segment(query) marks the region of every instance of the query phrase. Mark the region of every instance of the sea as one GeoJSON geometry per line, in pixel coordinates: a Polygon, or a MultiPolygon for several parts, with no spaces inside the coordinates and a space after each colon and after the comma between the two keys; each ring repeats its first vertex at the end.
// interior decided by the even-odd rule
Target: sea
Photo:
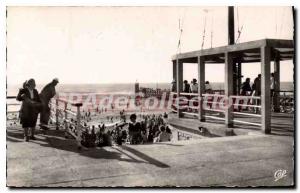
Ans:
{"type": "MultiPolygon", "coordinates": [[[[60,93],[87,93],[108,94],[133,94],[134,92],[135,87],[135,83],[118,83],[116,84],[58,84],[56,88],[57,92],[60,93]]],[[[158,88],[163,90],[166,89],[166,90],[170,89],[171,85],[170,83],[139,83],[139,86],[142,87],[152,88],[154,89],[158,88]]],[[[7,96],[16,96],[18,92],[18,91],[22,84],[18,85],[7,85],[7,96]]],[[[293,82],[281,82],[281,90],[286,91],[293,91],[294,87],[293,82]]],[[[211,85],[213,90],[223,90],[224,88],[224,83],[220,82],[212,82],[211,85]]],[[[37,90],[40,91],[46,85],[37,85],[37,90]]]]}

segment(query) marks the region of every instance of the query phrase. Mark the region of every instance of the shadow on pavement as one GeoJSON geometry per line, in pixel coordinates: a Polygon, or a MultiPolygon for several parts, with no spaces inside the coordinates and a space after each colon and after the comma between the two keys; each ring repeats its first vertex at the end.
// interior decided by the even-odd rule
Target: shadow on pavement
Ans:
{"type": "Polygon", "coordinates": [[[132,148],[128,146],[121,146],[119,147],[127,151],[144,160],[151,164],[156,165],[158,167],[165,168],[169,168],[170,166],[155,159],[143,153],[132,148]]]}
{"type": "Polygon", "coordinates": [[[50,147],[65,151],[73,152],[80,155],[89,157],[97,159],[116,159],[120,161],[133,162],[141,163],[145,163],[145,162],[137,160],[131,157],[127,158],[122,158],[122,153],[114,151],[108,151],[104,148],[98,148],[98,147],[87,149],[89,150],[78,150],[76,143],[76,141],[72,139],[66,139],[62,136],[64,136],[64,132],[60,130],[49,130],[44,134],[40,132],[42,131],[38,131],[36,136],[36,140],[29,140],[31,141],[25,143],[24,140],[23,130],[10,128],[12,129],[7,130],[6,137],[7,142],[18,143],[24,143],[24,147],[28,143],[39,145],[43,147],[50,147]],[[49,134],[51,135],[46,135],[49,134]]]}

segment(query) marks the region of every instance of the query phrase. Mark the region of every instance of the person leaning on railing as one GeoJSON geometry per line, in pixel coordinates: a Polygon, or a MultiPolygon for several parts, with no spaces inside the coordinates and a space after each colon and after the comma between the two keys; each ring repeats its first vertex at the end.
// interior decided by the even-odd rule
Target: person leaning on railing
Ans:
{"type": "Polygon", "coordinates": [[[30,139],[35,140],[35,135],[34,137],[35,132],[35,128],[39,112],[40,112],[42,106],[41,101],[39,97],[38,91],[35,88],[36,86],[34,78],[27,81],[29,82],[23,84],[23,88],[20,89],[18,94],[16,98],[18,101],[22,101],[22,103],[20,111],[20,121],[24,130],[24,138],[27,143],[29,140],[28,132],[30,128],[31,130],[31,134],[30,139]]]}
{"type": "Polygon", "coordinates": [[[43,107],[41,111],[40,118],[40,125],[41,129],[48,129],[48,127],[47,127],[50,117],[51,112],[49,105],[51,98],[53,98],[56,94],[55,86],[59,83],[58,79],[56,78],[54,78],[51,82],[44,87],[39,95],[42,102],[43,107]]]}

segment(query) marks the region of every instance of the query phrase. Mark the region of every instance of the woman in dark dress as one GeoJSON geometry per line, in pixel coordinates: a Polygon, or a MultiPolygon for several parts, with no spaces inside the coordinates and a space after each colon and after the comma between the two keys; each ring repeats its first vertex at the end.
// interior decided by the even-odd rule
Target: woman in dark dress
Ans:
{"type": "Polygon", "coordinates": [[[25,141],[29,141],[28,130],[31,129],[31,134],[30,139],[35,140],[34,134],[35,132],[35,128],[39,112],[41,108],[41,103],[38,92],[35,88],[36,84],[34,79],[30,79],[27,83],[28,84],[24,84],[22,89],[20,89],[17,98],[18,101],[22,101],[22,105],[20,111],[20,118],[22,126],[24,129],[24,135],[25,141]]]}

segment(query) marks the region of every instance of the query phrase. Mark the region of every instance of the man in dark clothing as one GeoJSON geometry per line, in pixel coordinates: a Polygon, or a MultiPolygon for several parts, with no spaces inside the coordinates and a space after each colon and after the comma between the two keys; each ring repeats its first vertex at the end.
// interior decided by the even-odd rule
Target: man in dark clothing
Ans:
{"type": "Polygon", "coordinates": [[[252,90],[250,84],[250,78],[246,78],[246,80],[242,85],[241,91],[241,95],[244,96],[248,93],[246,92],[251,92],[252,90]]]}
{"type": "Polygon", "coordinates": [[[184,80],[184,87],[183,92],[185,93],[189,93],[190,91],[190,85],[187,80],[184,80]]]}
{"type": "Polygon", "coordinates": [[[261,74],[258,74],[258,77],[255,78],[254,83],[252,86],[252,91],[255,91],[254,95],[256,96],[260,96],[261,94],[261,74]]]}
{"type": "MultiPolygon", "coordinates": [[[[258,74],[258,77],[255,78],[254,83],[252,86],[252,92],[254,92],[254,96],[261,96],[261,74],[258,74]]],[[[260,100],[255,99],[254,102],[255,105],[260,105],[260,100]]],[[[256,113],[258,113],[259,109],[260,108],[255,108],[254,111],[256,113]]]]}
{"type": "Polygon", "coordinates": [[[54,78],[52,82],[46,85],[42,90],[40,94],[40,98],[42,103],[42,110],[40,116],[40,127],[43,129],[48,129],[48,127],[47,127],[50,117],[50,110],[49,103],[52,97],[53,98],[56,94],[55,86],[59,83],[59,82],[57,78],[54,78]]]}

